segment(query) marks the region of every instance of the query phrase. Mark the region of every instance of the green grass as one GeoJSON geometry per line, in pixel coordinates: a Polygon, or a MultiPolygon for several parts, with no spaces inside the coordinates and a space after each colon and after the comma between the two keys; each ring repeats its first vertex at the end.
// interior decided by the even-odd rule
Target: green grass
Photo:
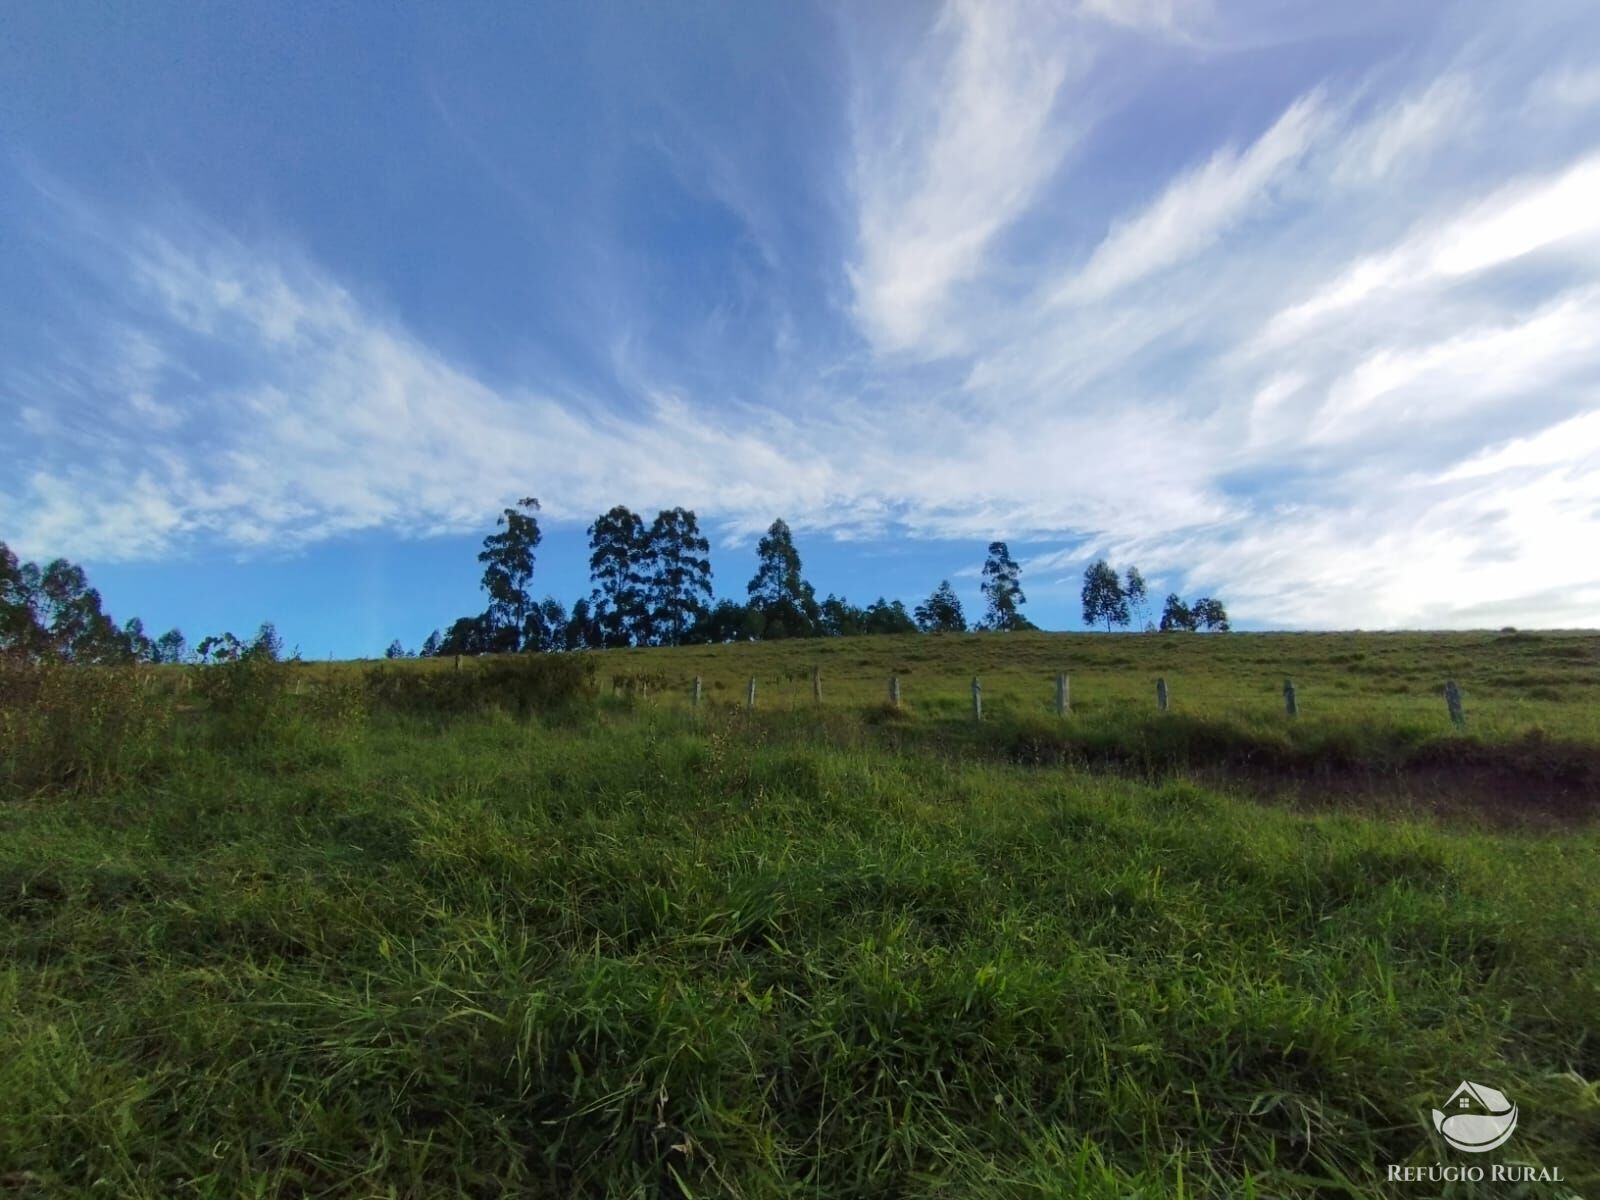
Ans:
{"type": "MultiPolygon", "coordinates": [[[[102,712],[92,745],[57,730],[30,773],[0,779],[0,1196],[1103,1197],[1439,1195],[1440,1185],[1384,1185],[1385,1165],[1471,1161],[1438,1142],[1427,1114],[1466,1077],[1505,1090],[1521,1107],[1516,1135],[1492,1160],[1559,1166],[1573,1195],[1600,1186],[1600,834],[1587,821],[1514,825],[1416,807],[1399,768],[1445,758],[1461,777],[1577,761],[1594,746],[1595,637],[1289,635],[1280,637],[895,639],[601,654],[598,699],[562,702],[544,679],[528,719],[457,700],[494,698],[486,682],[412,689],[343,665],[284,668],[272,680],[167,674],[154,713],[114,723],[103,712],[149,692],[78,676],[74,713],[102,712]],[[1394,805],[1285,802],[1275,781],[1330,763],[1376,770],[1394,805]],[[1450,676],[1467,693],[1469,732],[1451,730],[1435,685],[1450,676]],[[974,729],[962,705],[971,673],[982,672],[990,721],[974,729]],[[1074,716],[1048,712],[1056,662],[1073,673],[1074,716]],[[1272,706],[1285,673],[1296,678],[1304,715],[1292,723],[1272,706]],[[884,710],[885,666],[902,674],[906,709],[884,710]],[[1152,714],[1154,673],[1173,681],[1174,712],[1152,714]],[[685,683],[704,676],[711,702],[691,712],[685,683]],[[823,711],[811,704],[809,666],[824,663],[823,711]],[[762,679],[754,715],[740,709],[750,673],[762,679]],[[614,676],[652,685],[610,696],[614,676]]],[[[44,735],[37,697],[30,724],[9,726],[13,753],[44,735]]],[[[387,671],[432,674],[452,665],[414,662],[387,671]]]]}

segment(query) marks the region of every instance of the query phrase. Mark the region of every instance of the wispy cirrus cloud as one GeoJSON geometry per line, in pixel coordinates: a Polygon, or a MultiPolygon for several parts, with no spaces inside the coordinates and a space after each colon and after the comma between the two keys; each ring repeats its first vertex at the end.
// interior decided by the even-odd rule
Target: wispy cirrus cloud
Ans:
{"type": "Polygon", "coordinates": [[[1205,164],[1174,181],[1148,208],[1116,224],[1082,269],[1053,294],[1053,302],[1082,304],[1104,299],[1125,286],[1140,281],[1215,244],[1232,226],[1246,218],[1253,208],[1266,201],[1272,184],[1304,157],[1328,122],[1321,99],[1313,93],[1292,104],[1246,151],[1228,147],[1216,151],[1205,164]]]}
{"type": "MultiPolygon", "coordinates": [[[[1254,59],[1235,15],[1147,1],[1068,8],[951,2],[928,24],[880,9],[843,18],[883,23],[831,82],[848,94],[837,140],[805,147],[803,180],[755,157],[760,124],[723,137],[685,118],[594,168],[597,190],[560,261],[603,264],[576,323],[592,354],[563,356],[538,341],[539,313],[521,316],[538,367],[517,371],[429,331],[453,326],[438,309],[408,307],[286,230],[242,232],[180,205],[152,212],[46,197],[53,246],[80,246],[73,336],[8,361],[0,409],[27,466],[0,483],[0,521],[25,551],[148,559],[203,538],[256,554],[370,529],[410,536],[478,529],[500,504],[533,490],[552,521],[582,523],[610,504],[694,506],[723,538],[747,538],[780,513],[803,532],[887,543],[896,538],[1028,541],[1029,594],[1064,611],[1089,556],[1139,563],[1158,588],[1222,593],[1246,623],[1368,626],[1600,621],[1600,573],[1573,549],[1600,534],[1600,474],[1593,418],[1600,385],[1600,139],[1586,116],[1587,75],[1574,56],[1591,23],[1497,39],[1496,14],[1410,27],[1375,59],[1254,59]],[[1129,82],[1111,101],[1093,84],[1126,68],[1129,82]],[[785,207],[804,185],[805,214],[785,207]]],[[[471,161],[492,160],[495,188],[525,188],[502,148],[485,137],[471,161]]]]}
{"type": "Polygon", "coordinates": [[[874,344],[888,351],[909,351],[930,337],[939,342],[941,307],[951,289],[976,276],[994,236],[1028,208],[1042,182],[1057,168],[1071,135],[1054,119],[1057,97],[1080,52],[1069,43],[1048,36],[1055,23],[1046,6],[959,1],[946,6],[926,47],[902,67],[890,95],[857,114],[853,174],[859,213],[858,253],[850,268],[857,315],[874,344]]]}

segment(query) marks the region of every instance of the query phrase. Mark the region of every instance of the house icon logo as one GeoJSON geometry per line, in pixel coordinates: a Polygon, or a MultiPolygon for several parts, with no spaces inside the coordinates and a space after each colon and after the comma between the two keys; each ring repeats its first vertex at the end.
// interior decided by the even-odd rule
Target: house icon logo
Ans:
{"type": "Polygon", "coordinates": [[[1435,1128],[1454,1149],[1476,1153],[1496,1149],[1507,1141],[1515,1129],[1518,1115],[1517,1107],[1501,1092],[1485,1085],[1463,1081],[1446,1103],[1443,1110],[1434,1109],[1432,1115],[1435,1128]]]}

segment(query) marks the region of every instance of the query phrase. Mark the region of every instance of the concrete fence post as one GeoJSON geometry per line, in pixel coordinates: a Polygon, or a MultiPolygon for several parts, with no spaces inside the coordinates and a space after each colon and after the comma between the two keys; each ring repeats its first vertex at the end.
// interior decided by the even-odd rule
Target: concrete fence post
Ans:
{"type": "Polygon", "coordinates": [[[702,679],[698,675],[693,678],[692,701],[694,707],[698,708],[702,700],[702,679]]]}
{"type": "Polygon", "coordinates": [[[1159,677],[1156,684],[1156,692],[1158,708],[1160,712],[1167,712],[1169,708],[1169,694],[1167,682],[1164,677],[1159,677]]]}
{"type": "Polygon", "coordinates": [[[747,708],[752,709],[755,707],[756,697],[756,677],[751,677],[748,684],[747,695],[747,708]]]}
{"type": "Polygon", "coordinates": [[[1444,694],[1450,718],[1454,726],[1458,728],[1464,728],[1466,723],[1461,693],[1455,681],[1451,680],[1445,683],[1444,694]]]}
{"type": "Polygon", "coordinates": [[[820,665],[814,665],[812,673],[812,689],[814,701],[820,703],[822,696],[820,674],[820,665]]]}
{"type": "Polygon", "coordinates": [[[1070,684],[1067,674],[1058,672],[1056,676],[1055,699],[1055,709],[1058,716],[1065,716],[1070,708],[1070,684]]]}
{"type": "Polygon", "coordinates": [[[975,722],[982,722],[982,687],[978,677],[974,675],[971,685],[972,704],[973,718],[975,722]]]}
{"type": "Polygon", "coordinates": [[[894,708],[899,708],[901,703],[900,688],[899,681],[897,676],[890,676],[888,689],[890,703],[894,708]]]}
{"type": "Polygon", "coordinates": [[[1298,713],[1296,691],[1292,680],[1286,679],[1283,685],[1283,694],[1286,712],[1289,717],[1296,717],[1298,713]]]}

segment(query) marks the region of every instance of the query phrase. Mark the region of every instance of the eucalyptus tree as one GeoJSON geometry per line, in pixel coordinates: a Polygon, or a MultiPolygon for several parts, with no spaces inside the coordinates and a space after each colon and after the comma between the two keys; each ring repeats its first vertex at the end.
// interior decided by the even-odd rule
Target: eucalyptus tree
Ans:
{"type": "Polygon", "coordinates": [[[1001,540],[990,543],[983,570],[981,590],[986,602],[984,625],[987,629],[998,631],[1010,631],[1034,628],[1021,613],[1019,607],[1027,601],[1020,584],[1020,567],[1011,556],[1007,544],[1001,540]]]}
{"type": "Polygon", "coordinates": [[[496,522],[499,532],[487,535],[477,561],[484,564],[482,586],[491,599],[484,616],[494,650],[514,650],[519,648],[525,623],[533,604],[527,588],[534,571],[536,550],[543,538],[535,513],[541,508],[537,498],[525,497],[514,507],[506,508],[496,522]]]}
{"type": "Polygon", "coordinates": [[[712,570],[709,558],[710,542],[701,534],[694,511],[678,507],[659,512],[646,537],[646,585],[652,640],[672,645],[680,644],[709,611],[712,597],[712,570]]]}
{"type": "Polygon", "coordinates": [[[918,628],[924,632],[938,633],[947,632],[966,632],[967,624],[961,604],[949,582],[944,580],[926,601],[915,609],[915,618],[918,628]]]}
{"type": "Polygon", "coordinates": [[[759,612],[762,620],[762,637],[772,638],[813,636],[816,632],[820,613],[812,585],[803,578],[801,561],[789,527],[785,521],[779,519],[774,521],[757,546],[758,569],[747,588],[751,607],[759,612]]]}
{"type": "Polygon", "coordinates": [[[599,516],[589,528],[590,570],[594,586],[591,596],[591,607],[602,645],[609,647],[625,647],[634,644],[649,644],[654,633],[649,604],[646,573],[649,551],[649,538],[642,519],[627,507],[618,505],[599,516]]]}

